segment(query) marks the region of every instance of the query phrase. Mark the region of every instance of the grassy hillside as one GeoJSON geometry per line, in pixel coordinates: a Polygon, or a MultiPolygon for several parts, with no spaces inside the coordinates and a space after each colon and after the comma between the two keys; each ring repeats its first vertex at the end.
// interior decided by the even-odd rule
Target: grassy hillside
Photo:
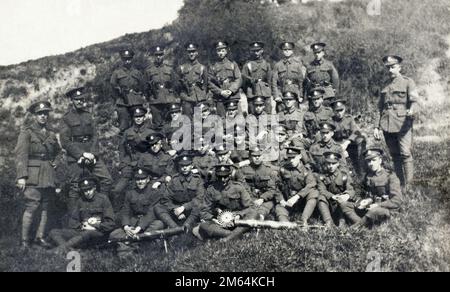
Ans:
{"type": "Polygon", "coordinates": [[[342,96],[350,100],[352,112],[361,115],[365,125],[370,124],[376,112],[374,105],[385,76],[380,58],[389,52],[405,56],[405,74],[415,79],[421,92],[421,114],[416,124],[414,150],[416,158],[417,178],[412,192],[405,197],[403,210],[390,223],[375,230],[355,234],[319,231],[306,234],[300,233],[264,231],[257,236],[253,232],[231,246],[216,242],[200,244],[190,237],[172,239],[169,255],[164,254],[162,243],[152,243],[135,262],[118,264],[110,250],[92,251],[83,254],[83,269],[87,271],[145,270],[154,271],[310,271],[325,270],[332,271],[365,270],[368,263],[368,252],[373,251],[380,253],[382,269],[396,271],[448,271],[450,266],[449,215],[450,188],[448,155],[450,115],[448,93],[450,77],[450,23],[448,19],[450,4],[447,0],[401,0],[382,1],[381,16],[369,16],[366,12],[367,1],[347,1],[335,3],[313,1],[307,4],[261,5],[259,1],[229,0],[186,0],[177,20],[172,24],[159,30],[127,35],[112,41],[87,47],[65,55],[48,57],[12,66],[0,67],[0,130],[3,134],[0,146],[0,270],[65,270],[65,260],[41,252],[31,253],[18,257],[17,243],[21,201],[14,188],[14,160],[11,159],[19,128],[25,117],[25,109],[33,100],[44,97],[50,99],[56,107],[54,127],[68,104],[62,92],[77,84],[86,84],[92,89],[95,114],[99,122],[103,153],[114,175],[117,152],[115,140],[116,129],[112,125],[109,80],[112,68],[117,65],[119,48],[131,44],[137,52],[136,67],[143,69],[150,60],[149,50],[157,44],[169,46],[169,57],[177,64],[184,61],[183,44],[190,39],[202,45],[201,60],[206,64],[212,57],[211,43],[220,38],[230,40],[234,59],[241,64],[247,59],[247,43],[256,39],[267,42],[266,56],[274,61],[279,59],[277,44],[282,40],[291,40],[297,43],[297,53],[307,61],[311,58],[308,45],[317,39],[329,43],[328,56],[335,64],[342,77],[342,96]]]}

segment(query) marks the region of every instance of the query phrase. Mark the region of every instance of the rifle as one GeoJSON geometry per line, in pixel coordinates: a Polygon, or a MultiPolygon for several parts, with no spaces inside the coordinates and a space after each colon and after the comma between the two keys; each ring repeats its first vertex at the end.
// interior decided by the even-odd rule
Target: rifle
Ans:
{"type": "Polygon", "coordinates": [[[112,239],[108,240],[108,244],[123,242],[132,242],[149,241],[157,239],[166,239],[173,236],[184,233],[186,232],[186,228],[182,226],[183,227],[179,227],[161,230],[144,232],[145,233],[140,234],[133,238],[128,237],[116,239],[112,239]]]}

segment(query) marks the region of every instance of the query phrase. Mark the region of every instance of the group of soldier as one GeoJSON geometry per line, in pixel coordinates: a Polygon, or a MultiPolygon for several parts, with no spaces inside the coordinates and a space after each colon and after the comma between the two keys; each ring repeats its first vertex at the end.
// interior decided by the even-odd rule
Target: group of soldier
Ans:
{"type": "Polygon", "coordinates": [[[165,57],[165,48],[158,46],[154,52],[154,62],[142,73],[133,67],[134,51],[128,48],[119,52],[123,65],[112,73],[111,81],[120,130],[120,176],[114,182],[107,166],[99,154],[98,135],[93,117],[87,106],[89,91],[85,87],[74,88],[65,94],[72,101],[57,133],[49,127],[48,120],[52,107],[49,101],[37,101],[28,108],[34,119],[32,124],[21,129],[16,149],[17,185],[25,196],[25,209],[22,221],[21,245],[25,247],[36,244],[46,247],[55,246],[58,252],[109,238],[118,241],[118,251],[125,253],[136,248],[131,242],[147,231],[181,228],[201,239],[220,238],[225,241],[233,240],[248,231],[248,227],[226,224],[219,217],[227,211],[234,219],[273,220],[283,222],[298,221],[302,231],[307,231],[313,215],[328,228],[350,226],[355,229],[371,226],[389,218],[391,212],[400,208],[402,195],[414,177],[411,151],[414,108],[418,97],[413,80],[400,74],[402,58],[391,55],[382,59],[391,78],[381,93],[379,105],[380,118],[375,125],[374,137],[379,140],[384,136],[394,167],[392,171],[384,163],[385,154],[382,147],[366,143],[367,139],[347,110],[346,101],[338,97],[339,75],[332,63],[325,59],[325,43],[311,44],[315,59],[307,65],[294,55],[295,44],[288,41],[279,45],[283,58],[272,67],[264,58],[264,43],[255,41],[249,45],[252,59],[241,68],[228,58],[229,45],[221,40],[214,45],[218,61],[207,67],[198,62],[199,46],[193,42],[185,45],[188,62],[175,69],[165,57]],[[70,177],[66,179],[70,184],[66,202],[68,222],[64,229],[46,230],[50,198],[57,187],[54,162],[62,147],[65,151],[70,177]],[[195,149],[179,149],[180,117],[194,118],[198,110],[202,122],[214,113],[223,119],[223,126],[208,130],[226,129],[227,144],[219,139],[207,139],[206,135],[194,136],[195,149]],[[251,143],[249,124],[237,125],[226,121],[252,116],[258,121],[275,116],[278,123],[268,125],[256,135],[255,143],[251,143]],[[34,218],[40,219],[35,237],[30,235],[34,218]],[[274,137],[271,148],[265,142],[269,136],[274,137]]]}

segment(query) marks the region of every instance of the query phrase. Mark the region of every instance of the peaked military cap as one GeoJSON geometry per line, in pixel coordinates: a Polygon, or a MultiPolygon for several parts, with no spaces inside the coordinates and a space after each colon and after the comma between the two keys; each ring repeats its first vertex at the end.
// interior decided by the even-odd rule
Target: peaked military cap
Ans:
{"type": "Polygon", "coordinates": [[[146,168],[142,167],[136,167],[134,171],[134,178],[137,179],[144,179],[149,177],[150,175],[150,173],[146,168]]]}
{"type": "Polygon", "coordinates": [[[250,43],[250,50],[254,51],[258,51],[264,48],[265,44],[262,42],[257,41],[255,42],[250,43]]]}
{"type": "Polygon", "coordinates": [[[155,47],[154,52],[153,51],[154,55],[164,55],[165,51],[164,52],[164,47],[160,46],[156,46],[158,47],[155,47]]]}
{"type": "Polygon", "coordinates": [[[170,104],[168,111],[168,113],[170,113],[181,112],[182,110],[181,105],[177,103],[172,103],[174,104],[170,104]]]}
{"type": "Polygon", "coordinates": [[[369,160],[376,157],[382,157],[384,152],[383,149],[377,146],[372,146],[374,147],[369,147],[363,152],[364,158],[365,160],[369,160]]]}
{"type": "Polygon", "coordinates": [[[218,49],[228,48],[229,44],[225,41],[219,41],[215,43],[214,42],[214,46],[217,50],[218,49]]]}
{"type": "Polygon", "coordinates": [[[94,176],[90,175],[85,175],[87,176],[81,176],[78,182],[78,186],[80,190],[84,191],[89,190],[94,188],[98,188],[99,184],[99,183],[98,179],[94,176]]]}
{"type": "Polygon", "coordinates": [[[288,157],[294,157],[301,154],[301,153],[303,149],[299,147],[294,146],[290,146],[286,148],[286,153],[288,157]]]}
{"type": "Polygon", "coordinates": [[[195,43],[188,43],[186,44],[185,45],[185,49],[188,51],[197,51],[199,46],[195,43]]]}
{"type": "Polygon", "coordinates": [[[232,171],[231,165],[227,164],[220,164],[215,166],[215,172],[216,176],[221,177],[226,177],[231,175],[232,171]]]}
{"type": "Polygon", "coordinates": [[[51,103],[47,101],[39,101],[30,105],[30,106],[28,109],[28,111],[34,114],[36,114],[42,112],[46,112],[53,111],[52,106],[51,108],[51,103]]]}
{"type": "Polygon", "coordinates": [[[346,101],[342,99],[336,99],[331,102],[331,106],[334,108],[332,109],[339,110],[347,108],[345,107],[346,105],[346,101]]]}
{"type": "Polygon", "coordinates": [[[84,87],[79,87],[72,89],[66,92],[66,97],[73,99],[80,99],[85,98],[86,90],[86,88],[84,87]]]}
{"type": "Polygon", "coordinates": [[[132,59],[134,57],[135,53],[132,49],[124,49],[119,52],[119,53],[121,57],[121,58],[126,59],[132,59]]]}
{"type": "Polygon", "coordinates": [[[295,48],[295,44],[292,42],[282,42],[279,46],[280,49],[283,50],[293,50],[295,48]]]}
{"type": "Polygon", "coordinates": [[[391,66],[396,64],[400,64],[404,61],[403,60],[401,57],[393,55],[388,55],[383,58],[383,62],[385,66],[391,66]]]}
{"type": "Polygon", "coordinates": [[[165,137],[160,133],[152,133],[146,137],[147,142],[151,145],[153,145],[157,143],[163,139],[165,137]]]}
{"type": "Polygon", "coordinates": [[[193,163],[192,156],[186,152],[182,152],[175,160],[175,161],[178,165],[183,166],[191,165],[193,163]]]}
{"type": "Polygon", "coordinates": [[[323,98],[323,96],[325,93],[324,89],[320,88],[316,88],[312,89],[309,93],[309,98],[312,99],[316,99],[323,98]]]}
{"type": "Polygon", "coordinates": [[[322,122],[321,124],[320,122],[319,128],[320,126],[320,131],[326,133],[330,132],[335,130],[336,128],[334,124],[330,122],[322,122]]]}
{"type": "Polygon", "coordinates": [[[325,161],[331,163],[338,163],[342,157],[341,154],[336,152],[331,151],[329,152],[325,152],[324,155],[325,161]]]}
{"type": "Polygon", "coordinates": [[[146,115],[148,111],[143,107],[138,107],[134,108],[132,113],[133,117],[141,117],[146,115]]]}
{"type": "Polygon", "coordinates": [[[236,100],[230,100],[225,103],[225,106],[228,111],[229,110],[234,110],[238,109],[238,102],[240,101],[236,100]]]}
{"type": "Polygon", "coordinates": [[[326,46],[326,44],[322,42],[319,42],[312,44],[310,47],[314,53],[317,53],[323,51],[326,46]]]}

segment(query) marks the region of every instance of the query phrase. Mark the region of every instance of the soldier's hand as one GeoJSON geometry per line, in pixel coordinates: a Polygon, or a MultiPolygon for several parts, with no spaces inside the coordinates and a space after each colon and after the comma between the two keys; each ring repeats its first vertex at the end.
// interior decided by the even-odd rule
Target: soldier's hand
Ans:
{"type": "Polygon", "coordinates": [[[153,190],[154,189],[160,188],[159,187],[161,184],[161,182],[155,182],[152,186],[153,190]]]}
{"type": "Polygon", "coordinates": [[[26,187],[26,179],[22,178],[20,179],[18,179],[17,182],[17,187],[22,191],[24,191],[26,187]]]}
{"type": "Polygon", "coordinates": [[[233,93],[229,90],[225,90],[221,91],[221,93],[222,97],[227,98],[229,98],[232,94],[233,93]]]}
{"type": "Polygon", "coordinates": [[[366,210],[371,210],[376,208],[380,206],[379,205],[375,203],[376,204],[372,204],[366,208],[368,209],[366,210]]]}
{"type": "Polygon", "coordinates": [[[377,140],[381,140],[382,136],[382,132],[379,128],[375,128],[374,133],[374,138],[377,140]]]}
{"type": "Polygon", "coordinates": [[[124,227],[124,232],[126,233],[127,237],[134,237],[135,233],[134,235],[133,229],[129,226],[128,225],[124,227]]]}
{"type": "Polygon", "coordinates": [[[299,198],[299,196],[297,195],[295,196],[294,196],[287,201],[287,206],[292,207],[298,202],[299,198]]]}
{"type": "Polygon", "coordinates": [[[283,200],[281,202],[280,200],[280,204],[282,207],[286,207],[287,205],[287,201],[283,200]]]}
{"type": "Polygon", "coordinates": [[[264,202],[264,200],[262,199],[258,199],[254,201],[254,203],[257,207],[261,206],[264,202]]]}
{"type": "Polygon", "coordinates": [[[137,226],[133,231],[134,234],[136,235],[141,232],[142,228],[141,230],[141,227],[137,226]]]}
{"type": "Polygon", "coordinates": [[[166,176],[165,181],[167,183],[168,183],[172,180],[171,176],[166,176]]]}
{"type": "Polygon", "coordinates": [[[186,209],[182,206],[181,206],[179,207],[178,207],[174,209],[174,213],[177,217],[181,215],[185,210],[186,209]]]}
{"type": "Polygon", "coordinates": [[[345,151],[349,148],[348,147],[351,143],[351,141],[348,140],[344,141],[341,145],[341,146],[343,150],[344,151],[345,151]]]}
{"type": "Polygon", "coordinates": [[[167,151],[168,154],[173,157],[174,156],[176,155],[177,151],[175,150],[171,150],[167,151]]]}
{"type": "Polygon", "coordinates": [[[95,159],[95,155],[91,153],[85,152],[84,154],[83,152],[83,157],[92,161],[96,160],[95,159]]]}

